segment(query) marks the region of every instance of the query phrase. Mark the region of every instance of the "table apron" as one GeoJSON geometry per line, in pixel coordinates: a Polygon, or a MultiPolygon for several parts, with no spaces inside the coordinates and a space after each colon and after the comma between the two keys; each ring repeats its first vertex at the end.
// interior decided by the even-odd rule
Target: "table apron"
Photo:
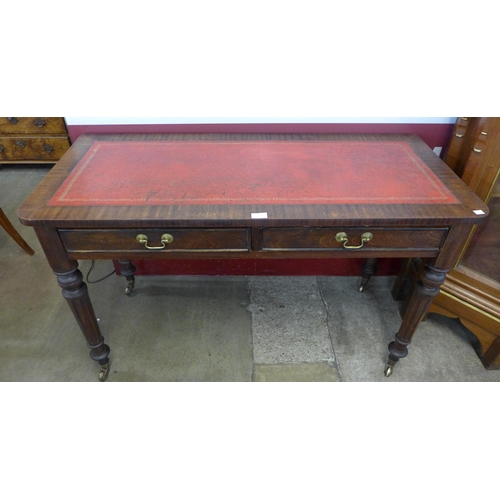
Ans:
{"type": "Polygon", "coordinates": [[[67,257],[76,260],[132,260],[136,259],[147,260],[206,259],[281,259],[302,258],[306,259],[337,258],[434,258],[439,255],[439,250],[421,250],[401,249],[395,250],[388,249],[384,250],[366,250],[294,251],[239,251],[229,252],[225,251],[215,252],[203,251],[155,252],[105,251],[79,251],[67,252],[67,257]]]}

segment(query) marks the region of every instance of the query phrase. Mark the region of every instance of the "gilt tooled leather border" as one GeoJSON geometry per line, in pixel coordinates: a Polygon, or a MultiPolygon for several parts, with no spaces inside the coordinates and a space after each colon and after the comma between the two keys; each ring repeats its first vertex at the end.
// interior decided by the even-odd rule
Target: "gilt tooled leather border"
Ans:
{"type": "Polygon", "coordinates": [[[452,194],[407,143],[398,141],[270,141],[96,141],[82,158],[48,203],[52,206],[140,205],[209,205],[232,204],[409,204],[459,203],[452,194]],[[342,156],[342,148],[350,150],[350,154],[342,156]]]}

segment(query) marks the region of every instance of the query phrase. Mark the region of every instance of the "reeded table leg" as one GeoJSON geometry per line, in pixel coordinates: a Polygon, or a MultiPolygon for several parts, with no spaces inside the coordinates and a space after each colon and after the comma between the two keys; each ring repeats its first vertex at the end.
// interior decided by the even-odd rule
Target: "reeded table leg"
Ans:
{"type": "Polygon", "coordinates": [[[34,228],[44,252],[62,290],[62,294],[66,300],[85,338],[90,349],[90,357],[101,365],[101,370],[99,374],[99,381],[105,381],[109,370],[109,358],[110,348],[104,343],[88,292],[87,286],[80,271],[76,260],[69,259],[63,246],[56,228],[38,226],[34,228]]]}
{"type": "Polygon", "coordinates": [[[389,357],[385,372],[385,376],[390,376],[396,363],[402,358],[406,357],[408,353],[407,347],[411,342],[413,335],[421,321],[425,315],[433,299],[439,292],[440,287],[444,282],[448,270],[438,269],[427,264],[422,270],[421,274],[416,284],[407,309],[404,315],[401,326],[395,337],[395,340],[389,344],[389,357]]]}
{"type": "Polygon", "coordinates": [[[134,274],[136,270],[135,266],[132,265],[130,260],[119,260],[121,268],[120,273],[126,278],[127,282],[127,286],[125,290],[125,295],[130,295],[134,289],[135,283],[135,278],[134,274]]]}
{"type": "Polygon", "coordinates": [[[101,371],[99,374],[99,380],[102,381],[106,380],[109,369],[109,358],[110,348],[105,344],[91,303],[86,284],[83,280],[83,276],[75,263],[75,267],[71,271],[65,272],[55,272],[58,282],[62,289],[62,294],[67,301],[87,341],[87,344],[90,349],[90,357],[101,365],[101,371]]]}

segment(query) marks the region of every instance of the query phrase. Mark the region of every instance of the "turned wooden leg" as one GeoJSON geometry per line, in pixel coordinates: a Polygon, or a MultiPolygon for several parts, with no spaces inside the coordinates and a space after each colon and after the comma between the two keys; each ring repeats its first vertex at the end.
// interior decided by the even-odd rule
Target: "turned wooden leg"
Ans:
{"type": "Polygon", "coordinates": [[[369,258],[365,260],[362,266],[362,278],[361,283],[359,288],[359,292],[363,292],[367,285],[370,279],[375,273],[377,269],[377,258],[369,258]]]}
{"type": "Polygon", "coordinates": [[[120,271],[122,275],[126,278],[127,282],[127,286],[125,290],[126,296],[131,294],[135,285],[135,278],[134,274],[136,270],[135,266],[132,265],[130,260],[119,260],[119,262],[121,267],[120,271]]]}
{"type": "Polygon", "coordinates": [[[408,347],[417,328],[426,313],[434,298],[439,292],[440,287],[444,282],[448,269],[445,270],[426,265],[422,270],[419,278],[417,282],[402,321],[401,327],[395,337],[395,340],[389,344],[389,357],[385,372],[385,376],[390,376],[396,363],[402,358],[406,357],[408,353],[408,347]]]}
{"type": "Polygon", "coordinates": [[[67,301],[72,312],[80,327],[90,349],[90,357],[101,365],[101,370],[98,377],[100,381],[106,380],[109,369],[109,358],[110,348],[105,344],[91,303],[86,284],[83,280],[83,276],[78,267],[76,262],[75,267],[69,271],[65,272],[53,272],[56,274],[58,283],[62,289],[62,294],[67,301]]]}
{"type": "Polygon", "coordinates": [[[78,261],[68,258],[57,229],[40,226],[35,226],[34,228],[42,248],[62,290],[62,294],[66,300],[85,338],[90,349],[90,357],[101,365],[101,370],[99,374],[99,380],[104,381],[107,377],[109,369],[109,358],[110,348],[104,343],[88,292],[87,286],[83,279],[83,275],[78,268],[78,261]]]}
{"type": "Polygon", "coordinates": [[[1,208],[0,209],[0,224],[6,231],[22,249],[26,251],[29,255],[33,255],[34,251],[27,243],[18,232],[11,223],[1,208]]]}

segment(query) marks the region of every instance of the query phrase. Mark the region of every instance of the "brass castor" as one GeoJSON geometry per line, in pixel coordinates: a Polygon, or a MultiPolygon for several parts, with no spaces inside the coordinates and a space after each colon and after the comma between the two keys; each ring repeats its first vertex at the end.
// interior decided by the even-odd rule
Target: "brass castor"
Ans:
{"type": "Polygon", "coordinates": [[[127,281],[127,286],[125,290],[125,294],[128,295],[130,295],[132,292],[134,288],[135,282],[134,280],[130,280],[132,281],[127,281]]]}
{"type": "Polygon", "coordinates": [[[385,376],[387,377],[391,376],[391,375],[393,371],[393,367],[389,365],[388,364],[384,372],[385,376]]]}
{"type": "Polygon", "coordinates": [[[365,288],[365,284],[361,284],[359,288],[359,292],[361,293],[363,292],[365,288]]]}
{"type": "Polygon", "coordinates": [[[101,371],[99,372],[98,379],[100,382],[104,382],[107,379],[109,370],[109,362],[104,365],[101,366],[101,371]]]}

